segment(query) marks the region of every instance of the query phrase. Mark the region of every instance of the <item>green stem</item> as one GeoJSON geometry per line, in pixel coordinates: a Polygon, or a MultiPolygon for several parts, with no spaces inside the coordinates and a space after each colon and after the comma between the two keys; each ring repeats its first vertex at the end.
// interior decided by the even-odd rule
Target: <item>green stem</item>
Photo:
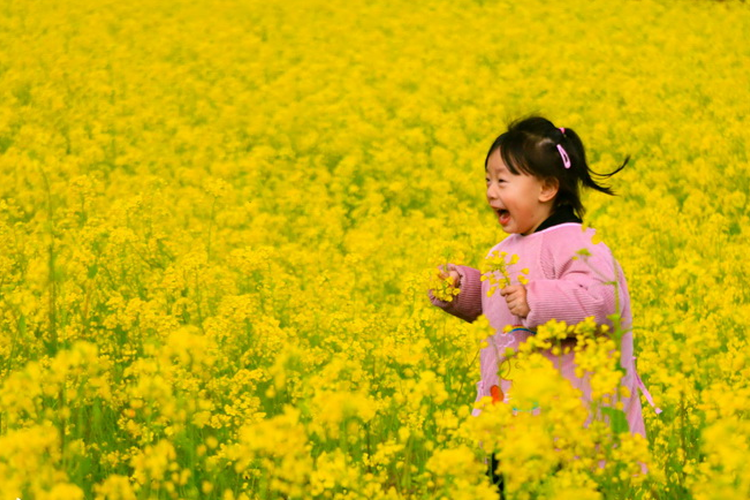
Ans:
{"type": "Polygon", "coordinates": [[[211,259],[211,250],[212,232],[214,223],[216,203],[218,198],[214,197],[214,200],[212,204],[211,212],[210,216],[208,232],[207,251],[207,260],[210,261],[211,259]]]}
{"type": "Polygon", "coordinates": [[[56,326],[57,320],[56,313],[57,291],[57,282],[55,274],[55,262],[56,258],[55,247],[54,214],[50,184],[45,171],[40,167],[41,174],[44,184],[47,201],[47,208],[49,236],[50,239],[48,247],[48,269],[49,291],[48,311],[49,331],[49,342],[51,349],[51,353],[56,353],[58,345],[57,330],[56,326]]]}

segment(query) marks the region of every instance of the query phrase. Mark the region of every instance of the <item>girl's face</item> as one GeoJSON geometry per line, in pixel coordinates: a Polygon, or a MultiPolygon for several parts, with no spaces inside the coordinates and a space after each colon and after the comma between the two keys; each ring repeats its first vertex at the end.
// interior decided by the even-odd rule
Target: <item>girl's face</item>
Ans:
{"type": "Polygon", "coordinates": [[[499,149],[490,154],[486,169],[487,201],[496,214],[499,222],[505,232],[526,235],[533,233],[542,222],[549,217],[552,211],[553,203],[558,190],[557,185],[526,174],[516,175],[512,174],[502,160],[499,149]]]}

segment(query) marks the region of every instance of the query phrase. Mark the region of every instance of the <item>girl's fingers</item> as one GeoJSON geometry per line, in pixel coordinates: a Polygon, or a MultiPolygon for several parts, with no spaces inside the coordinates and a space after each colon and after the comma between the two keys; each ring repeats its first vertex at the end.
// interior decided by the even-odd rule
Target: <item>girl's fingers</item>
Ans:
{"type": "Polygon", "coordinates": [[[527,313],[527,306],[525,302],[525,299],[520,291],[515,291],[517,292],[512,292],[505,297],[508,308],[511,313],[515,315],[525,317],[527,313]]]}
{"type": "Polygon", "coordinates": [[[438,269],[439,272],[438,275],[440,279],[445,280],[452,277],[454,284],[458,284],[460,280],[460,274],[454,269],[449,266],[449,270],[447,272],[444,266],[439,266],[438,269]]]}

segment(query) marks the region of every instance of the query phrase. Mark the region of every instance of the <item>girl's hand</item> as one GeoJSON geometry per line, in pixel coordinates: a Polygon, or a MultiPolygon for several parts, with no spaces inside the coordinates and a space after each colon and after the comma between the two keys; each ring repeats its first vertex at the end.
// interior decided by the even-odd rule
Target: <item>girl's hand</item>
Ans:
{"type": "Polygon", "coordinates": [[[500,291],[501,296],[505,297],[509,309],[511,313],[524,319],[529,314],[530,310],[527,300],[527,292],[525,286],[521,285],[508,285],[500,291]]]}
{"type": "Polygon", "coordinates": [[[453,278],[453,286],[456,288],[460,288],[460,275],[455,265],[451,264],[447,264],[447,271],[443,265],[438,268],[440,273],[439,277],[444,280],[450,277],[453,278]]]}
{"type": "Polygon", "coordinates": [[[430,281],[430,287],[429,294],[431,299],[436,299],[443,302],[453,302],[454,298],[460,294],[460,274],[457,268],[452,264],[448,264],[444,266],[439,266],[430,281]]]}

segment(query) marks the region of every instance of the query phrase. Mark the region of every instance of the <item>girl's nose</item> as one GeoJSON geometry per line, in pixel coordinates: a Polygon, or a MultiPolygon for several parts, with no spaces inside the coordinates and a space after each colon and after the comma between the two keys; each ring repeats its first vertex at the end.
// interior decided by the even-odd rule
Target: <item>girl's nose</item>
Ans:
{"type": "Polygon", "coordinates": [[[496,199],[498,195],[498,191],[496,187],[494,184],[490,184],[487,188],[487,192],[486,194],[488,199],[491,200],[496,199]]]}

